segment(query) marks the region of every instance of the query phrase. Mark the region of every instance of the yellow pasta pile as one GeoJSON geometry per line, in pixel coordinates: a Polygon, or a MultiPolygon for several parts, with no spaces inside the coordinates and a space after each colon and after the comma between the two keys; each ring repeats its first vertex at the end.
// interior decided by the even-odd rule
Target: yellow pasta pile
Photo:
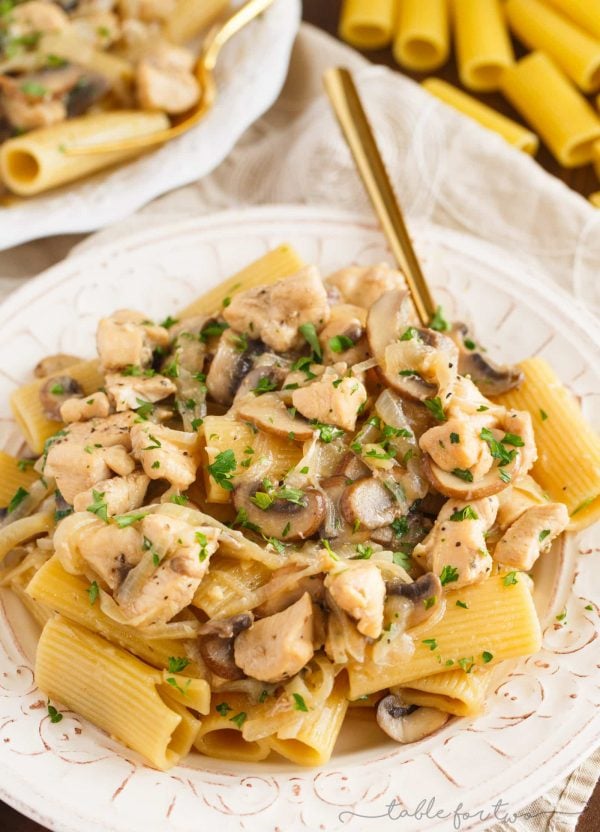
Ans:
{"type": "MultiPolygon", "coordinates": [[[[569,168],[594,162],[600,178],[600,95],[594,103],[592,96],[600,91],[600,0],[436,0],[345,0],[340,21],[340,35],[355,47],[367,49],[392,47],[394,57],[401,66],[413,72],[426,73],[440,68],[448,59],[453,37],[459,78],[463,86],[477,93],[500,91],[531,129],[525,127],[445,81],[431,77],[422,81],[425,88],[443,102],[497,133],[512,145],[533,156],[537,151],[540,137],[562,166],[569,168]],[[510,33],[531,53],[516,61],[510,33]]],[[[590,199],[597,205],[597,194],[590,199]]]]}

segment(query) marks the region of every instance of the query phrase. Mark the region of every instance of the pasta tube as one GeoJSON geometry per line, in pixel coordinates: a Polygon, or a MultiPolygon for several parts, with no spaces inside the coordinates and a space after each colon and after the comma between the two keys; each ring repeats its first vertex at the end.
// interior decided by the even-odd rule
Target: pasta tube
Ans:
{"type": "Polygon", "coordinates": [[[588,32],[600,41],[600,0],[546,0],[546,2],[571,19],[583,29],[588,32]]]}
{"type": "Polygon", "coordinates": [[[589,196],[589,199],[593,205],[600,208],[600,191],[594,193],[589,196]]]}
{"type": "Polygon", "coordinates": [[[399,643],[400,654],[390,648],[386,663],[374,661],[371,653],[367,653],[364,662],[351,663],[348,667],[351,699],[388,687],[403,687],[426,676],[457,669],[468,672],[475,667],[485,667],[505,659],[531,655],[537,652],[541,645],[540,625],[526,577],[521,573],[512,572],[507,575],[495,575],[478,584],[468,586],[447,594],[447,606],[443,619],[428,631],[426,639],[416,639],[414,654],[407,655],[404,643],[399,643]],[[456,605],[457,599],[465,606],[456,605]]]}
{"type": "Polygon", "coordinates": [[[47,696],[66,706],[143,756],[156,768],[164,771],[176,764],[182,756],[188,753],[196,737],[200,724],[189,712],[184,717],[182,708],[168,696],[163,699],[156,688],[163,683],[162,674],[119,648],[81,627],[57,615],[45,625],[38,644],[35,668],[36,683],[47,696]]]}
{"type": "Polygon", "coordinates": [[[560,163],[567,168],[588,164],[592,160],[594,142],[600,138],[600,119],[586,99],[576,90],[554,62],[544,53],[536,52],[528,55],[506,71],[502,77],[501,90],[505,96],[537,132],[560,163]]]}
{"type": "Polygon", "coordinates": [[[503,70],[514,62],[513,50],[508,33],[500,0],[453,0],[453,20],[456,42],[458,68],[461,81],[467,88],[478,91],[490,91],[498,89],[503,70]]]}
{"type": "Polygon", "coordinates": [[[538,458],[530,473],[552,500],[566,503],[571,517],[569,529],[581,529],[595,522],[600,516],[600,439],[585,419],[575,398],[562,384],[549,364],[541,358],[529,358],[520,364],[526,378],[520,388],[509,392],[498,398],[498,402],[511,408],[529,410],[532,416],[538,454],[538,458]]]}
{"type": "Polygon", "coordinates": [[[393,50],[396,60],[403,66],[416,71],[430,71],[439,67],[447,61],[449,50],[449,28],[447,0],[402,0],[395,34],[393,50]]]}
{"type": "Polygon", "coordinates": [[[95,49],[93,45],[79,36],[73,31],[67,28],[61,31],[47,33],[42,36],[38,44],[38,51],[45,55],[53,55],[98,73],[108,80],[113,90],[119,95],[123,95],[134,76],[134,69],[132,64],[119,56],[95,49]]]}
{"type": "Polygon", "coordinates": [[[391,42],[397,14],[397,0],[345,0],[341,14],[339,31],[340,37],[352,45],[360,49],[379,49],[385,47],[391,42]]]}
{"type": "MultiPolygon", "coordinates": [[[[593,92],[600,88],[600,42],[583,31],[566,18],[538,0],[509,0],[506,4],[506,12],[510,26],[517,37],[531,49],[543,51],[585,92],[593,92]]],[[[551,94],[547,91],[545,95],[551,98],[551,94]]]]}
{"type": "Polygon", "coordinates": [[[5,453],[0,450],[0,506],[7,506],[12,498],[19,488],[23,488],[27,490],[33,482],[39,479],[39,474],[27,465],[26,461],[20,460],[5,453]]]}
{"type": "Polygon", "coordinates": [[[479,714],[483,709],[488,679],[487,674],[483,671],[466,673],[462,670],[453,670],[414,680],[409,686],[398,687],[398,692],[402,700],[410,704],[426,707],[431,707],[460,716],[469,716],[479,714]]]}
{"type": "Polygon", "coordinates": [[[45,441],[58,432],[64,425],[60,422],[47,419],[44,414],[40,400],[40,390],[50,379],[63,375],[67,375],[79,383],[85,395],[89,395],[99,389],[104,384],[104,378],[99,369],[98,360],[76,363],[46,378],[36,380],[19,388],[11,395],[10,404],[15,419],[28,445],[35,453],[39,454],[43,453],[45,441]]]}
{"type": "Polygon", "coordinates": [[[203,30],[214,22],[229,4],[229,0],[203,0],[199,2],[195,0],[179,0],[173,12],[171,12],[168,18],[165,31],[168,38],[175,43],[182,44],[191,40],[203,30]]]}
{"type": "Polygon", "coordinates": [[[182,318],[205,314],[211,314],[220,310],[225,302],[238,292],[247,290],[256,286],[272,284],[280,279],[294,275],[303,267],[304,263],[290,245],[284,244],[270,251],[222,283],[202,295],[180,312],[179,317],[182,318]]]}
{"type": "Polygon", "coordinates": [[[445,103],[489,129],[501,135],[505,140],[519,149],[531,155],[535,155],[539,146],[539,140],[536,134],[516,122],[484,104],[443,80],[435,78],[429,78],[421,83],[425,89],[445,103]]]}
{"type": "MultiPolygon", "coordinates": [[[[186,658],[185,642],[177,639],[146,639],[143,634],[134,628],[117,623],[102,611],[99,604],[90,593],[90,582],[83,578],[66,572],[57,557],[53,556],[34,574],[26,588],[27,595],[35,601],[48,607],[68,619],[96,633],[111,642],[127,650],[154,667],[168,669],[170,657],[186,658]]],[[[193,661],[185,669],[185,675],[194,677],[199,675],[199,668],[193,661]]]]}
{"type": "Polygon", "coordinates": [[[0,147],[0,175],[7,188],[21,196],[31,196],[69,182],[131,158],[139,154],[140,150],[127,150],[80,156],[68,155],[67,150],[133,137],[148,135],[169,127],[169,119],[163,112],[113,111],[75,118],[52,126],[35,130],[7,141],[0,147]]]}
{"type": "Polygon", "coordinates": [[[256,706],[244,694],[229,692],[213,694],[209,714],[203,719],[194,745],[195,749],[207,756],[221,759],[254,762],[265,759],[271,751],[268,741],[264,739],[246,740],[242,733],[243,724],[256,706]]]}

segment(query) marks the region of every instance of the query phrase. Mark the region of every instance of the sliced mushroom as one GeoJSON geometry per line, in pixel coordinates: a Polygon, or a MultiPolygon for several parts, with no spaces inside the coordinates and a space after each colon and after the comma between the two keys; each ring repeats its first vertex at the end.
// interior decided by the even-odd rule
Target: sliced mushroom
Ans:
{"type": "Polygon", "coordinates": [[[38,362],[33,371],[36,378],[45,378],[50,375],[55,374],[83,359],[73,355],[60,353],[48,356],[38,362]]]}
{"type": "Polygon", "coordinates": [[[270,356],[271,360],[270,363],[262,363],[266,356],[261,356],[261,363],[249,372],[242,381],[236,393],[234,401],[239,401],[249,394],[260,395],[261,391],[261,382],[269,382],[262,388],[268,392],[280,387],[288,373],[289,367],[283,365],[280,359],[274,355],[270,356]]]}
{"type": "MultiPolygon", "coordinates": [[[[382,527],[373,531],[371,535],[372,540],[394,550],[400,548],[405,552],[411,553],[414,547],[426,537],[433,525],[432,519],[423,513],[423,502],[419,502],[418,511],[410,513],[403,518],[404,522],[403,528],[397,529],[391,526],[382,527]]],[[[446,499],[440,497],[439,509],[446,499]]]]}
{"type": "Polygon", "coordinates": [[[456,322],[448,334],[459,348],[459,371],[461,375],[470,377],[484,396],[494,397],[504,393],[520,385],[524,378],[523,372],[517,367],[496,364],[477,350],[474,341],[470,339],[468,327],[464,323],[456,322]]]}
{"type": "Polygon", "coordinates": [[[354,482],[345,488],[340,501],[340,510],[347,522],[354,526],[359,523],[361,528],[374,529],[391,524],[396,517],[405,513],[404,508],[398,501],[390,489],[379,480],[372,477],[365,477],[354,482]]]}
{"type": "Polygon", "coordinates": [[[383,359],[386,348],[389,344],[398,339],[410,324],[412,311],[410,296],[407,291],[400,289],[393,289],[383,293],[372,305],[369,310],[367,320],[367,336],[372,354],[378,361],[383,359]]]}
{"type": "Polygon", "coordinates": [[[377,709],[377,722],[380,728],[394,740],[402,744],[416,742],[432,734],[446,724],[450,715],[437,709],[404,705],[398,696],[391,694],[380,700],[377,709]]]}
{"type": "Polygon", "coordinates": [[[342,458],[338,467],[335,472],[335,474],[343,477],[347,480],[352,481],[369,476],[370,471],[367,465],[358,457],[354,453],[348,452],[342,458]]]}
{"type": "Polygon", "coordinates": [[[341,514],[340,507],[340,501],[348,483],[345,476],[338,475],[329,477],[320,481],[320,486],[325,494],[326,506],[326,513],[325,520],[321,529],[321,536],[326,539],[332,539],[337,537],[340,533],[344,525],[344,519],[341,514]]]}
{"type": "Polygon", "coordinates": [[[234,653],[234,637],[225,638],[215,634],[200,637],[198,643],[201,656],[208,669],[213,673],[222,678],[232,681],[241,679],[245,677],[244,672],[235,664],[234,653]]]}
{"type": "Polygon", "coordinates": [[[66,104],[68,117],[72,118],[83,114],[92,106],[110,91],[111,85],[107,78],[97,73],[85,71],[74,85],[68,92],[66,104]]]}
{"type": "Polygon", "coordinates": [[[239,404],[237,411],[240,418],[252,422],[255,426],[264,431],[278,436],[289,437],[292,433],[295,440],[304,441],[312,439],[314,430],[307,421],[295,415],[291,415],[282,399],[275,393],[267,393],[257,397],[253,395],[249,396],[239,404]]]}
{"type": "Polygon", "coordinates": [[[52,376],[44,383],[40,389],[39,394],[40,401],[44,415],[50,420],[61,421],[60,409],[63,403],[74,396],[79,396],[83,394],[83,390],[80,384],[76,380],[69,376],[52,376]]]}
{"type": "Polygon", "coordinates": [[[237,510],[244,509],[249,522],[257,525],[265,536],[289,541],[306,539],[315,534],[323,523],[326,513],[325,499],[320,491],[310,488],[303,491],[302,504],[279,498],[275,498],[269,507],[264,510],[258,507],[252,499],[256,493],[264,489],[260,483],[243,483],[235,488],[233,496],[234,505],[237,510]]]}
{"type": "Polygon", "coordinates": [[[222,619],[211,619],[199,628],[200,635],[214,635],[223,638],[229,638],[237,636],[241,631],[250,627],[254,619],[253,612],[245,612],[222,619]]]}
{"type": "Polygon", "coordinates": [[[224,405],[230,405],[237,390],[243,378],[252,368],[254,355],[259,354],[261,342],[250,342],[246,348],[245,341],[229,330],[224,332],[220,339],[207,376],[206,383],[208,391],[214,400],[224,405]]]}
{"type": "Polygon", "coordinates": [[[523,457],[521,453],[517,453],[509,464],[500,469],[496,464],[482,477],[475,481],[469,481],[468,476],[469,472],[463,472],[464,479],[459,475],[444,470],[434,463],[430,456],[426,454],[422,457],[422,468],[426,476],[437,491],[447,496],[466,501],[478,499],[496,494],[504,489],[517,478],[521,469],[523,457]]]}

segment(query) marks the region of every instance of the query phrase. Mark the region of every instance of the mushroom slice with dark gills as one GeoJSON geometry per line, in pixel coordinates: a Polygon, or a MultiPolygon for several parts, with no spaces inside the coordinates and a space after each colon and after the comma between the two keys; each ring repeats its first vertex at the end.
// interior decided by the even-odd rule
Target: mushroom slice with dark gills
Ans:
{"type": "Polygon", "coordinates": [[[341,304],[332,307],[330,321],[320,332],[319,339],[323,354],[323,359],[326,364],[334,363],[339,360],[343,360],[350,366],[363,362],[370,357],[369,348],[366,337],[366,320],[367,314],[364,308],[349,304],[341,304]]]}
{"type": "Polygon", "coordinates": [[[459,349],[458,370],[461,375],[470,377],[477,386],[483,395],[493,397],[505,393],[521,384],[524,378],[522,371],[517,367],[498,365],[482,353],[470,336],[468,328],[464,323],[456,322],[448,333],[459,349]]]}
{"type": "Polygon", "coordinates": [[[49,419],[55,421],[62,421],[61,416],[61,406],[69,399],[83,394],[83,390],[80,384],[74,379],[66,374],[61,376],[53,376],[46,380],[40,388],[39,393],[40,402],[44,415],[49,419]]]}
{"type": "Polygon", "coordinates": [[[236,405],[237,414],[240,419],[249,421],[261,430],[279,436],[289,438],[292,434],[295,441],[304,441],[312,439],[315,429],[305,420],[290,412],[281,397],[275,391],[258,396],[250,395],[246,397],[236,405]]]}
{"type": "Polygon", "coordinates": [[[458,359],[458,349],[451,339],[433,330],[415,327],[412,323],[412,310],[409,294],[401,290],[393,290],[383,294],[370,308],[367,321],[367,333],[371,350],[379,365],[381,373],[388,385],[401,394],[419,401],[439,396],[444,404],[451,394],[452,387],[457,375],[458,359]]]}
{"type": "Polygon", "coordinates": [[[226,329],[219,340],[217,350],[213,357],[206,379],[208,391],[212,398],[219,403],[226,406],[230,405],[243,379],[252,369],[255,357],[264,352],[266,346],[260,341],[252,340],[226,329]]]}
{"type": "Polygon", "coordinates": [[[241,382],[234,399],[236,403],[240,401],[249,395],[260,396],[276,390],[281,387],[289,372],[290,362],[272,353],[267,352],[257,357],[254,362],[254,367],[248,373],[241,382]]]}
{"type": "Polygon", "coordinates": [[[245,674],[235,663],[234,656],[234,640],[237,635],[252,625],[255,616],[250,612],[246,612],[224,619],[214,619],[201,626],[198,642],[200,653],[208,669],[213,673],[221,678],[232,681],[244,678],[245,674]]]}
{"type": "Polygon", "coordinates": [[[59,353],[47,356],[39,361],[36,365],[33,372],[36,378],[44,378],[58,373],[70,366],[83,360],[79,357],[69,354],[59,353]]]}
{"type": "Polygon", "coordinates": [[[397,499],[400,495],[394,493],[394,489],[387,486],[380,480],[374,477],[365,477],[355,481],[346,487],[340,499],[340,510],[345,520],[353,526],[366,529],[377,529],[383,526],[389,526],[396,518],[405,514],[408,507],[405,501],[397,499]]]}
{"type": "Polygon", "coordinates": [[[436,607],[441,601],[443,594],[442,584],[439,577],[432,572],[428,572],[411,582],[406,582],[400,578],[396,578],[386,581],[386,604],[389,599],[399,598],[410,603],[406,616],[406,628],[415,626],[435,612],[436,607]]]}
{"type": "Polygon", "coordinates": [[[391,694],[380,700],[377,709],[377,723],[382,730],[397,742],[405,744],[419,741],[432,734],[446,724],[449,719],[449,714],[436,709],[404,704],[398,696],[391,694]]]}
{"type": "Polygon", "coordinates": [[[320,491],[310,488],[303,490],[283,486],[265,491],[262,483],[242,483],[234,489],[233,500],[236,510],[245,510],[248,521],[258,527],[264,536],[290,541],[306,539],[316,534],[325,519],[326,511],[325,499],[320,491]]]}

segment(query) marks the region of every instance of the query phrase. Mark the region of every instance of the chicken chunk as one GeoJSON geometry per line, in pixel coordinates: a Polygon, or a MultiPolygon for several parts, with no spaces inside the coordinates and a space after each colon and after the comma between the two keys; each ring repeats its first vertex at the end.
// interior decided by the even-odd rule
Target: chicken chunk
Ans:
{"type": "Polygon", "coordinates": [[[79,422],[87,421],[94,418],[103,418],[109,415],[110,411],[110,404],[106,393],[99,391],[89,396],[79,397],[68,399],[61,405],[60,412],[62,420],[66,423],[79,422]]]}
{"type": "Polygon", "coordinates": [[[105,385],[107,392],[117,411],[121,411],[138,408],[140,402],[157,402],[176,392],[176,385],[168,378],[162,375],[155,374],[150,376],[135,376],[110,373],[106,377],[105,385]]]}
{"type": "Polygon", "coordinates": [[[159,425],[144,423],[138,423],[131,428],[131,438],[134,457],[140,460],[146,474],[152,479],[165,479],[178,488],[184,489],[196,480],[196,474],[200,461],[201,447],[199,433],[175,430],[159,425]]]}
{"type": "Polygon", "coordinates": [[[146,571],[141,575],[134,569],[114,597],[123,612],[137,626],[168,622],[179,612],[191,603],[193,597],[208,568],[210,556],[216,551],[220,532],[217,528],[191,524],[185,520],[154,513],[146,516],[140,524],[146,550],[161,561],[146,579],[146,571]]]}
{"type": "Polygon", "coordinates": [[[443,584],[448,584],[450,589],[456,589],[485,579],[491,571],[492,559],[487,549],[485,534],[493,524],[498,510],[498,499],[495,495],[468,503],[453,499],[447,501],[442,508],[432,529],[423,542],[418,544],[413,551],[413,557],[425,570],[433,572],[441,578],[443,584]]]}
{"type": "Polygon", "coordinates": [[[297,574],[299,570],[296,565],[290,564],[274,571],[270,582],[265,586],[265,593],[268,599],[254,609],[255,614],[262,618],[280,612],[294,603],[307,591],[315,602],[322,599],[323,593],[323,583],[321,575],[309,575],[293,581],[291,585],[281,588],[281,578],[297,574]],[[269,592],[271,582],[273,587],[269,592]]]}
{"type": "Polygon", "coordinates": [[[110,317],[101,319],[97,331],[97,347],[101,363],[104,370],[118,370],[130,365],[139,366],[147,366],[152,358],[152,351],[154,347],[159,346],[166,347],[169,343],[169,335],[166,329],[148,322],[142,314],[131,310],[119,310],[110,317]]]}
{"type": "Polygon", "coordinates": [[[73,504],[74,510],[78,512],[87,510],[88,506],[94,502],[93,491],[103,494],[103,499],[107,506],[108,515],[119,515],[139,507],[143,504],[145,496],[150,480],[143,472],[135,472],[123,477],[115,477],[95,483],[94,488],[78,494],[75,498],[73,504]]]}
{"type": "Polygon", "coordinates": [[[172,114],[182,113],[194,106],[200,97],[200,85],[193,73],[193,55],[187,49],[169,44],[162,43],[139,62],[136,73],[136,85],[138,98],[142,108],[153,110],[159,109],[172,114]]]}
{"type": "Polygon", "coordinates": [[[520,469],[520,475],[522,476],[528,472],[537,459],[537,451],[531,416],[528,411],[508,410],[502,420],[501,425],[506,433],[515,435],[521,438],[523,445],[518,448],[522,458],[520,469]]]}
{"type": "Polygon", "coordinates": [[[463,418],[467,416],[476,416],[482,426],[490,427],[505,414],[506,410],[503,406],[493,404],[490,400],[484,397],[471,379],[463,376],[458,376],[453,387],[453,394],[445,410],[448,418],[463,418]]]}
{"type": "Polygon", "coordinates": [[[342,377],[333,372],[325,372],[321,378],[309,384],[294,391],[292,395],[292,403],[299,413],[309,419],[313,419],[323,423],[333,424],[347,431],[354,430],[358,413],[361,407],[367,401],[367,393],[363,384],[357,379],[353,377],[342,377]]]}
{"type": "Polygon", "coordinates": [[[358,631],[364,635],[374,639],[378,638],[382,631],[386,589],[384,580],[378,567],[372,563],[358,563],[339,572],[329,574],[325,579],[325,586],[331,594],[338,606],[356,620],[358,631]]]}
{"type": "Polygon", "coordinates": [[[438,466],[446,471],[452,471],[457,468],[462,469],[469,469],[473,475],[474,479],[478,479],[490,470],[494,461],[487,444],[480,436],[482,424],[474,417],[468,419],[455,417],[449,419],[441,425],[431,428],[422,435],[419,441],[420,448],[429,455],[438,466]]]}
{"type": "Polygon", "coordinates": [[[245,630],[236,637],[234,644],[234,657],[236,665],[249,676],[262,681],[274,683],[285,680],[300,671],[313,658],[313,609],[310,595],[307,591],[300,599],[283,611],[254,622],[251,628],[245,630]]]}
{"type": "Polygon", "coordinates": [[[97,49],[106,49],[118,40],[121,34],[121,28],[118,17],[111,12],[100,11],[84,15],[80,15],[73,19],[71,25],[72,29],[81,39],[90,43],[97,49]]]}
{"type": "Polygon", "coordinates": [[[307,266],[295,275],[268,286],[259,286],[234,295],[229,306],[223,310],[223,316],[229,325],[238,332],[247,332],[254,338],[259,338],[276,351],[283,352],[302,346],[304,340],[298,329],[302,324],[313,323],[318,333],[329,320],[330,312],[326,292],[317,269],[313,266],[307,266]]]}
{"type": "Polygon", "coordinates": [[[116,445],[106,448],[104,448],[102,452],[105,462],[112,471],[119,476],[126,476],[132,473],[136,467],[133,459],[126,449],[121,445],[116,445]]]}
{"type": "Polygon", "coordinates": [[[66,104],[60,99],[45,98],[28,96],[21,92],[14,94],[7,92],[5,87],[0,99],[1,108],[10,124],[22,130],[28,130],[51,126],[65,120],[67,116],[66,104]]]}
{"type": "Polygon", "coordinates": [[[10,10],[9,27],[11,38],[25,37],[42,33],[62,31],[69,26],[69,19],[67,15],[57,4],[46,2],[42,0],[29,0],[29,2],[21,3],[10,10]]]}
{"type": "Polygon", "coordinates": [[[142,545],[142,538],[139,532],[132,526],[121,529],[116,524],[107,524],[99,519],[96,523],[86,526],[78,535],[77,547],[82,558],[95,571],[111,590],[115,590],[122,584],[130,570],[140,561],[143,552],[142,545]]]}
{"type": "Polygon", "coordinates": [[[560,502],[528,507],[510,526],[497,544],[493,554],[494,560],[507,566],[524,571],[529,571],[543,551],[550,547],[552,542],[566,527],[569,521],[568,511],[565,505],[560,502]]]}
{"type": "Polygon", "coordinates": [[[334,287],[338,290],[344,302],[368,309],[375,302],[387,291],[395,289],[405,289],[406,285],[404,277],[401,272],[391,268],[385,262],[375,266],[367,267],[356,266],[342,269],[328,276],[325,280],[327,288],[334,287]]]}

